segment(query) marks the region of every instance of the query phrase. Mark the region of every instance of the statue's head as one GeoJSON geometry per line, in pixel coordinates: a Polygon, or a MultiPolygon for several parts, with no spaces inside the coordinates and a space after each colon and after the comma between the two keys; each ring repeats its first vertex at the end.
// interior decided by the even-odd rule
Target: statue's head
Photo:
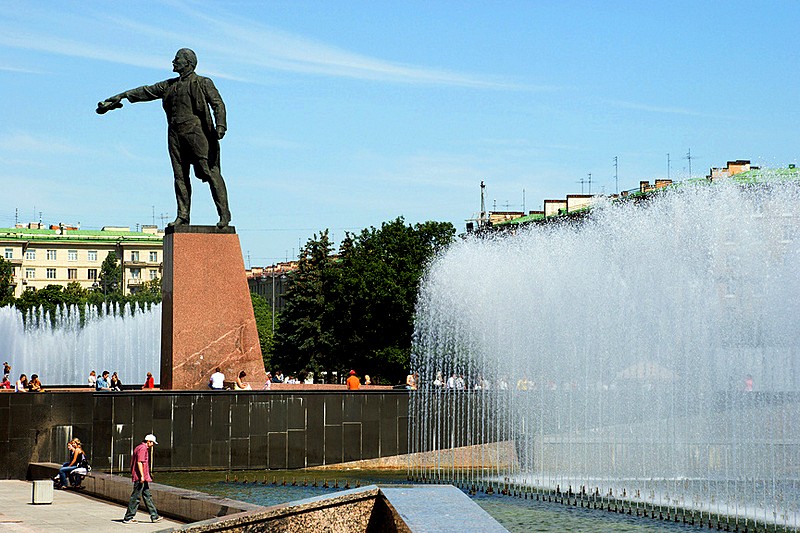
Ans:
{"type": "Polygon", "coordinates": [[[190,48],[183,48],[177,51],[175,58],[173,61],[173,71],[183,74],[193,71],[196,67],[197,63],[197,56],[190,48]]]}

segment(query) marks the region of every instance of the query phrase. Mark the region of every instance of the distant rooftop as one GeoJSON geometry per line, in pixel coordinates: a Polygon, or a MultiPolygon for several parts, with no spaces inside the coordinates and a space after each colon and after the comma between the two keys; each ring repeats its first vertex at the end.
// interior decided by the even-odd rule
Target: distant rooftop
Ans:
{"type": "Polygon", "coordinates": [[[113,231],[106,229],[101,230],[57,229],[31,228],[0,228],[0,239],[7,240],[67,241],[74,242],[92,242],[114,240],[161,242],[163,238],[162,235],[148,231],[150,228],[143,228],[147,231],[133,232],[129,228],[119,227],[112,227],[113,231]]]}

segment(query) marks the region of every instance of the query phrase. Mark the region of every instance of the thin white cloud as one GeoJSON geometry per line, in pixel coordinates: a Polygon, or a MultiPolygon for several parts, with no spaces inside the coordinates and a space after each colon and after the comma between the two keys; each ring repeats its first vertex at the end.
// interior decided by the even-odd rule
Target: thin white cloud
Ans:
{"type": "MultiPolygon", "coordinates": [[[[182,46],[203,36],[204,52],[214,55],[217,62],[233,72],[225,72],[209,61],[202,70],[207,74],[240,81],[262,83],[269,71],[278,71],[396,83],[428,85],[443,85],[493,89],[553,89],[549,87],[524,86],[495,76],[475,75],[385,60],[350,51],[223,12],[208,15],[208,5],[201,11],[182,3],[170,3],[164,8],[177,10],[182,18],[191,17],[195,22],[193,34],[163,28],[156,23],[146,23],[116,16],[80,16],[80,23],[98,28],[98,32],[86,31],[80,35],[66,36],[73,25],[62,25],[62,32],[33,33],[13,23],[0,23],[0,45],[22,49],[161,70],[170,65],[156,50],[166,47],[182,46]],[[143,48],[133,49],[124,42],[98,42],[99,36],[116,34],[147,44],[153,53],[142,52],[143,48]],[[235,73],[237,65],[242,72],[235,73]]],[[[39,13],[44,17],[51,14],[39,13]]]]}
{"type": "Polygon", "coordinates": [[[43,74],[43,72],[41,71],[31,69],[15,67],[4,65],[0,65],[0,71],[17,73],[28,74],[43,74]]]}
{"type": "Polygon", "coordinates": [[[59,139],[37,137],[27,133],[20,132],[13,133],[0,137],[0,149],[7,152],[20,153],[78,154],[83,152],[84,150],[76,145],[64,141],[59,139]]]}

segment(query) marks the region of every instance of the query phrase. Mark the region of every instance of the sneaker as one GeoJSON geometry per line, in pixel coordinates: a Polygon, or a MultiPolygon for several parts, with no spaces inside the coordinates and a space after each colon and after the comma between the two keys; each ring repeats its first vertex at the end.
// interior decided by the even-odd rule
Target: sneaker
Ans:
{"type": "Polygon", "coordinates": [[[132,519],[123,519],[122,523],[125,524],[134,524],[138,522],[135,518],[130,518],[132,519]]]}
{"type": "Polygon", "coordinates": [[[163,520],[163,517],[161,516],[159,516],[151,520],[153,524],[154,523],[159,522],[163,520]]]}

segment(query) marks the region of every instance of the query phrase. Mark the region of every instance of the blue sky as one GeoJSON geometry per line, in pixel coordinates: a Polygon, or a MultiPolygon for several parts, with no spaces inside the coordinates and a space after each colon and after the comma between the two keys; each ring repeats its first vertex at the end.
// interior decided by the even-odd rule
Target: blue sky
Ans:
{"type": "MultiPolygon", "coordinates": [[[[631,189],[641,180],[666,177],[668,152],[673,180],[687,177],[689,148],[695,177],[732,159],[747,159],[766,167],[798,162],[798,66],[800,2],[526,2],[406,1],[54,2],[0,0],[0,81],[4,106],[0,126],[1,226],[13,225],[17,208],[22,222],[37,220],[41,210],[44,223],[81,223],[82,229],[153,223],[176,216],[164,115],[158,102],[131,104],[100,117],[93,112],[98,101],[124,90],[172,77],[171,61],[177,48],[191,47],[199,57],[197,72],[213,78],[228,108],[228,133],[222,142],[222,167],[243,252],[253,266],[289,259],[314,232],[329,227],[337,243],[346,233],[402,216],[408,221],[451,220],[460,231],[479,208],[481,179],[486,182],[488,208],[522,210],[540,209],[543,200],[581,192],[581,180],[592,174],[592,192],[615,192],[613,157],[619,157],[619,189],[631,189]]],[[[192,223],[212,225],[217,219],[207,186],[195,180],[192,223]]]]}

